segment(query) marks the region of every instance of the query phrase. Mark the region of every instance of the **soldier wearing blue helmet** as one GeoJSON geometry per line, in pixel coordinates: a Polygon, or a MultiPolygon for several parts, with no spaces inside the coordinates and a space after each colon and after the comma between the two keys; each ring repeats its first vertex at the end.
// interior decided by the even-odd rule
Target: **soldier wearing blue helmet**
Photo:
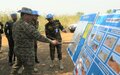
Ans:
{"type": "Polygon", "coordinates": [[[53,15],[52,14],[48,14],[46,17],[46,19],[53,19],[53,15]]]}
{"type": "MultiPolygon", "coordinates": [[[[32,11],[33,21],[31,21],[33,26],[38,30],[39,25],[38,18],[39,14],[38,11],[34,10],[32,11]]],[[[34,43],[35,55],[35,62],[38,63],[39,63],[39,61],[37,57],[37,41],[35,39],[34,43]]]]}
{"type": "MultiPolygon", "coordinates": [[[[46,17],[46,18],[48,21],[48,22],[45,26],[45,30],[46,36],[50,39],[55,40],[59,40],[57,41],[62,42],[61,33],[60,35],[60,30],[64,32],[66,32],[66,31],[61,24],[59,20],[55,20],[53,19],[53,15],[52,14],[48,14],[46,17]]],[[[60,69],[63,69],[64,68],[62,62],[62,53],[61,49],[62,45],[61,44],[55,45],[50,44],[49,47],[50,45],[50,52],[51,62],[50,67],[53,67],[54,65],[55,52],[55,48],[57,48],[58,57],[59,61],[59,65],[60,69]]]]}
{"type": "Polygon", "coordinates": [[[12,28],[14,23],[16,22],[17,18],[17,14],[16,13],[12,13],[10,16],[11,16],[12,20],[7,21],[4,28],[5,33],[6,37],[8,40],[9,50],[9,54],[8,52],[9,56],[9,65],[12,66],[13,62],[13,55],[14,57],[14,61],[15,59],[14,49],[13,51],[14,47],[14,43],[12,35],[12,28]]]}

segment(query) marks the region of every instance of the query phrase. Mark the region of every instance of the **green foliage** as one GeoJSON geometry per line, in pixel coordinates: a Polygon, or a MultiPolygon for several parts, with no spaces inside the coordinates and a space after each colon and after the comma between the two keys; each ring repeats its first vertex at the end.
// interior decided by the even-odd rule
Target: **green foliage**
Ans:
{"type": "MultiPolygon", "coordinates": [[[[72,15],[68,16],[64,15],[60,16],[55,16],[54,20],[55,19],[58,19],[65,28],[66,28],[71,24],[78,22],[80,18],[81,17],[77,15],[79,14],[75,15],[72,15]]],[[[39,28],[39,29],[42,33],[44,30],[44,26],[47,22],[47,21],[44,16],[40,16],[38,20],[39,20],[39,25],[40,23],[39,28]]]]}
{"type": "Polygon", "coordinates": [[[4,25],[6,22],[7,21],[11,18],[6,14],[0,13],[0,20],[4,25]]]}
{"type": "Polygon", "coordinates": [[[108,11],[107,9],[107,13],[111,13],[112,11],[110,8],[108,11]]]}
{"type": "MultiPolygon", "coordinates": [[[[65,15],[59,16],[55,16],[54,19],[58,19],[65,28],[66,28],[71,24],[75,23],[79,21],[80,17],[82,14],[83,13],[78,13],[75,15],[71,15],[67,16],[65,15]]],[[[46,23],[48,22],[45,18],[45,16],[41,16],[38,18],[39,24],[39,30],[40,32],[44,32],[44,28],[46,23]]],[[[9,20],[11,19],[10,16],[9,16],[6,14],[0,13],[0,21],[4,24],[9,20]]],[[[19,15],[18,16],[19,18],[19,15]]]]}

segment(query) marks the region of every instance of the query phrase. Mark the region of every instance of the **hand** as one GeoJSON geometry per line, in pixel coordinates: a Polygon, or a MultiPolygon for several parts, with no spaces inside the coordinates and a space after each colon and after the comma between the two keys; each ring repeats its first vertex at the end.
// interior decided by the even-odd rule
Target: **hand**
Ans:
{"type": "Polygon", "coordinates": [[[62,32],[66,33],[68,32],[64,29],[63,28],[62,32]]]}
{"type": "Polygon", "coordinates": [[[56,40],[52,40],[52,44],[55,45],[59,44],[58,43],[58,41],[56,40]]]}

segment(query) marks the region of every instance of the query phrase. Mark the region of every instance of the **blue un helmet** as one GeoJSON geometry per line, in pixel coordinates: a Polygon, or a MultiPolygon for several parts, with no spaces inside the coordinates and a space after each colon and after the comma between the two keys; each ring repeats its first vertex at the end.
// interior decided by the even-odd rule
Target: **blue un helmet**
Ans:
{"type": "Polygon", "coordinates": [[[16,17],[17,15],[17,13],[13,13],[9,15],[11,15],[11,17],[16,17]]]}
{"type": "Polygon", "coordinates": [[[40,16],[39,15],[38,11],[34,10],[32,11],[32,15],[40,16]]]}
{"type": "Polygon", "coordinates": [[[53,15],[52,14],[48,14],[46,17],[46,19],[52,19],[53,17],[53,15]]]}

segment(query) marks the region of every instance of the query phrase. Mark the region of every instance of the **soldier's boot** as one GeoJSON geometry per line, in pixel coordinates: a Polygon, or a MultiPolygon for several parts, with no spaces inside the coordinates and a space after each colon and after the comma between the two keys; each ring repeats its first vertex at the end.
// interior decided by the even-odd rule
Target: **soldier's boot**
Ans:
{"type": "Polygon", "coordinates": [[[62,71],[64,68],[64,67],[62,63],[62,60],[59,60],[59,67],[62,71]]]}
{"type": "Polygon", "coordinates": [[[35,61],[36,63],[40,63],[37,57],[35,57],[35,61]]]}
{"type": "Polygon", "coordinates": [[[34,72],[37,73],[38,71],[38,69],[36,68],[34,68],[34,72]]]}
{"type": "Polygon", "coordinates": [[[53,68],[54,66],[54,60],[52,60],[50,66],[50,68],[53,68]]]}
{"type": "Polygon", "coordinates": [[[34,68],[32,67],[28,67],[30,66],[26,67],[27,68],[24,67],[23,73],[22,71],[22,75],[33,75],[34,72],[34,68]]]}
{"type": "Polygon", "coordinates": [[[9,66],[10,66],[14,65],[13,64],[11,55],[10,57],[9,55],[9,64],[8,62],[9,66]]]}
{"type": "Polygon", "coordinates": [[[18,71],[19,70],[13,69],[10,74],[11,75],[18,75],[18,71]]]}

